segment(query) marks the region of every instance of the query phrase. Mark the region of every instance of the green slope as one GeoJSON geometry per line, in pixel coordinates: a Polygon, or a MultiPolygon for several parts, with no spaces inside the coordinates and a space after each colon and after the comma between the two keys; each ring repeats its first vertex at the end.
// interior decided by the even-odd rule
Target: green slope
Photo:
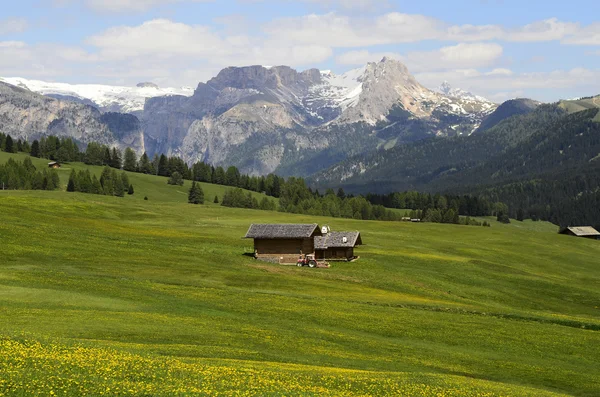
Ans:
{"type": "MultiPolygon", "coordinates": [[[[15,395],[47,394],[49,389],[98,395],[118,388],[121,395],[257,395],[515,395],[595,395],[600,388],[600,336],[599,243],[510,225],[485,228],[445,225],[355,221],[226,208],[214,205],[192,206],[184,202],[130,199],[61,192],[32,192],[0,191],[2,258],[0,262],[0,369],[0,394],[15,395]],[[358,249],[359,262],[335,264],[331,269],[311,269],[260,263],[242,254],[252,251],[252,242],[241,239],[251,222],[318,222],[339,230],[360,230],[367,245],[358,249]]],[[[149,177],[148,183],[163,189],[161,178],[149,177]]]]}
{"type": "MultiPolygon", "coordinates": [[[[192,181],[185,181],[184,186],[175,186],[167,184],[168,178],[151,175],[127,172],[130,181],[134,186],[135,194],[125,198],[129,200],[143,200],[146,195],[149,200],[154,200],[164,202],[187,202],[187,195],[192,181]]],[[[64,189],[65,189],[72,169],[79,170],[89,169],[92,174],[100,177],[103,167],[99,166],[90,166],[83,163],[74,162],[64,164],[58,171],[64,189]]],[[[206,201],[212,203],[216,195],[220,202],[225,191],[232,189],[232,187],[204,183],[200,183],[203,189],[206,201]]],[[[0,151],[0,163],[4,163],[10,158],[20,161],[30,156],[23,153],[11,154],[0,151]]],[[[47,167],[49,160],[36,158],[32,158],[32,162],[36,168],[41,169],[47,167]]],[[[251,192],[258,200],[265,196],[255,192],[251,192]]],[[[276,198],[268,197],[274,201],[279,201],[276,198]]]]}
{"type": "Polygon", "coordinates": [[[600,95],[595,97],[584,98],[577,100],[566,100],[560,101],[559,106],[566,110],[570,113],[575,113],[586,110],[600,108],[600,95]]]}

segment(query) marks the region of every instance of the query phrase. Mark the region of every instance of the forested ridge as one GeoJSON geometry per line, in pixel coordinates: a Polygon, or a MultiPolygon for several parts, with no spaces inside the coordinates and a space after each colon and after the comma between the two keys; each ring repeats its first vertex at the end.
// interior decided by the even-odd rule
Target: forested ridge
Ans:
{"type": "MultiPolygon", "coordinates": [[[[169,177],[170,184],[181,184],[184,179],[217,184],[263,193],[280,201],[278,205],[266,199],[261,202],[240,190],[231,190],[222,200],[221,205],[261,209],[277,209],[284,212],[362,219],[399,220],[403,215],[387,208],[418,210],[425,221],[457,221],[459,215],[474,217],[492,215],[547,220],[562,226],[588,224],[600,227],[600,172],[600,123],[596,122],[599,109],[590,109],[571,114],[557,104],[538,106],[528,113],[507,118],[489,129],[467,137],[437,138],[399,146],[387,151],[380,151],[360,160],[362,165],[376,164],[375,168],[361,175],[345,179],[336,191],[322,186],[318,182],[332,177],[351,163],[343,163],[310,179],[290,177],[286,179],[276,175],[254,176],[241,174],[235,166],[223,167],[197,162],[189,166],[180,157],[160,155],[149,158],[145,153],[139,157],[129,147],[125,151],[92,142],[82,152],[72,139],[49,136],[33,142],[15,142],[8,136],[0,134],[0,145],[4,151],[29,151],[31,155],[61,161],[78,161],[130,171],[169,177]],[[415,193],[419,199],[409,200],[415,193]],[[380,194],[394,190],[399,193],[380,194]]],[[[129,187],[125,184],[116,195],[121,195],[129,187]]]]}

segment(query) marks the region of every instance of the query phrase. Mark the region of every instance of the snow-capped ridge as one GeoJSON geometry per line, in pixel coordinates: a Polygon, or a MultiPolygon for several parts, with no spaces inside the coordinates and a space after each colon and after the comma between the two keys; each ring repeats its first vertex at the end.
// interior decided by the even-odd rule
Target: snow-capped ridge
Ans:
{"type": "Polygon", "coordinates": [[[172,88],[161,88],[153,83],[141,83],[134,87],[102,85],[100,84],[77,84],[46,82],[38,80],[33,80],[17,77],[6,77],[1,79],[6,83],[30,90],[30,91],[44,95],[54,95],[69,96],[81,99],[88,99],[98,106],[102,110],[118,111],[125,113],[134,112],[143,110],[146,98],[174,95],[192,96],[194,90],[188,87],[172,88]]]}

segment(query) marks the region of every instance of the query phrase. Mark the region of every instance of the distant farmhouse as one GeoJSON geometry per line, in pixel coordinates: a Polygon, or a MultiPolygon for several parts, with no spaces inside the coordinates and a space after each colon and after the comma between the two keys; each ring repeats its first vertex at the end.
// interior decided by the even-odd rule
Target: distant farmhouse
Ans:
{"type": "Polygon", "coordinates": [[[560,230],[559,233],[573,236],[600,240],[600,233],[592,227],[588,226],[580,226],[578,227],[567,227],[560,230]]]}
{"type": "Polygon", "coordinates": [[[295,263],[300,255],[315,254],[317,259],[330,260],[354,260],[354,248],[363,243],[359,232],[331,232],[328,226],[320,227],[316,224],[252,224],[243,238],[254,239],[254,252],[257,259],[278,263],[295,263]]]}
{"type": "Polygon", "coordinates": [[[61,164],[59,162],[53,161],[48,163],[48,167],[51,168],[56,169],[61,168],[61,164]]]}

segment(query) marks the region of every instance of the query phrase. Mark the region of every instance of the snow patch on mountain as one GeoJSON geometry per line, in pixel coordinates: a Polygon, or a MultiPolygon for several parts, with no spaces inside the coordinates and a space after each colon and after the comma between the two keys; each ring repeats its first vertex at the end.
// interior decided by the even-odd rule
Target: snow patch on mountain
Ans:
{"type": "Polygon", "coordinates": [[[70,96],[83,99],[88,99],[95,103],[102,110],[112,110],[127,113],[143,110],[146,98],[175,95],[192,96],[194,91],[193,88],[188,87],[172,88],[160,88],[154,84],[142,83],[135,87],[115,86],[92,84],[75,84],[47,82],[36,80],[30,80],[18,77],[11,77],[7,78],[0,78],[6,83],[20,87],[42,95],[57,95],[70,96]]]}
{"type": "Polygon", "coordinates": [[[448,81],[444,81],[438,88],[438,91],[446,96],[473,101],[482,102],[491,102],[485,98],[459,88],[454,88],[450,85],[448,81]]]}

